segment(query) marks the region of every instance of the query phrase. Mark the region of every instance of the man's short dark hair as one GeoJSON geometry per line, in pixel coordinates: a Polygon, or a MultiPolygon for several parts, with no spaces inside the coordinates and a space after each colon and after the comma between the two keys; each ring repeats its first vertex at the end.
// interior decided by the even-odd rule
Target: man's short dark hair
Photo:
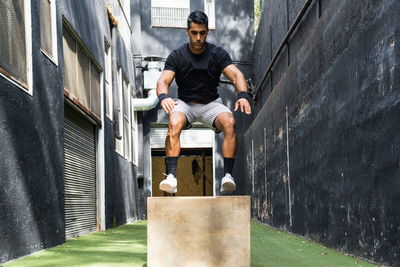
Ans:
{"type": "Polygon", "coordinates": [[[190,27],[191,22],[198,24],[205,24],[207,29],[208,29],[208,19],[207,15],[203,12],[199,10],[194,10],[196,11],[191,12],[188,17],[187,20],[187,28],[191,28],[190,27]]]}

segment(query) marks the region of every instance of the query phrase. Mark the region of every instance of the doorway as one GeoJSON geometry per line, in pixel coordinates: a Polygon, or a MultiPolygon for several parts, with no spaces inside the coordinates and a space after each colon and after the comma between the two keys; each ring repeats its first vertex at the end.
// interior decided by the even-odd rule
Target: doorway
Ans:
{"type": "Polygon", "coordinates": [[[160,190],[159,188],[159,184],[165,177],[164,173],[166,172],[165,163],[165,151],[158,149],[152,149],[152,196],[166,196],[170,195],[179,196],[213,196],[213,165],[212,148],[201,148],[199,149],[182,149],[178,162],[177,171],[177,176],[178,182],[177,193],[173,194],[169,194],[160,190]]]}

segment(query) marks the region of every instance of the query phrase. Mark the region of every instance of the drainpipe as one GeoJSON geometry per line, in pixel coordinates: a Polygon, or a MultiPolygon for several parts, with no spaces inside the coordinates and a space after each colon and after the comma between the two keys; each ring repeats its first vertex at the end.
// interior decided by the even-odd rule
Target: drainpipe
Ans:
{"type": "Polygon", "coordinates": [[[155,108],[159,101],[157,96],[156,89],[150,89],[149,91],[148,89],[148,94],[147,98],[139,98],[133,99],[131,104],[133,109],[136,111],[147,111],[152,109],[155,108]]]}
{"type": "Polygon", "coordinates": [[[144,91],[147,91],[147,98],[139,98],[133,99],[131,104],[133,109],[136,111],[147,111],[152,109],[156,107],[159,101],[157,95],[156,90],[157,82],[161,74],[161,66],[160,68],[162,58],[154,56],[144,58],[144,61],[147,63],[143,70],[144,83],[144,91]]]}

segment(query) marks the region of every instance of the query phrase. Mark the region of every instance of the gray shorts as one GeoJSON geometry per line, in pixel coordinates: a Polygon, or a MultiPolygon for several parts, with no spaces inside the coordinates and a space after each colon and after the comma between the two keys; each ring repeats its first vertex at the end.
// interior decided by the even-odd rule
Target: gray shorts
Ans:
{"type": "Polygon", "coordinates": [[[213,128],[217,132],[221,132],[214,126],[214,121],[217,116],[222,113],[227,112],[232,114],[231,110],[222,103],[222,99],[219,98],[207,104],[202,104],[186,103],[181,100],[176,98],[175,101],[179,103],[174,107],[173,112],[181,112],[185,114],[187,119],[187,126],[183,129],[190,129],[193,123],[197,121],[202,123],[208,127],[213,128]]]}

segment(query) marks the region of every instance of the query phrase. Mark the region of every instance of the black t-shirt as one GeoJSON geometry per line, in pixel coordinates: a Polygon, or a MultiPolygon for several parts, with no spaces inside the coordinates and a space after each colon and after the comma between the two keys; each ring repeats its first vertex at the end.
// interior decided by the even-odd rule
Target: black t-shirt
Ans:
{"type": "Polygon", "coordinates": [[[167,57],[165,64],[164,70],[170,70],[175,72],[175,79],[178,86],[178,97],[185,102],[196,102],[206,104],[218,98],[219,97],[217,88],[222,70],[232,63],[232,61],[227,51],[220,47],[210,43],[206,43],[206,48],[204,52],[198,55],[191,53],[188,42],[175,50],[167,57]]]}

